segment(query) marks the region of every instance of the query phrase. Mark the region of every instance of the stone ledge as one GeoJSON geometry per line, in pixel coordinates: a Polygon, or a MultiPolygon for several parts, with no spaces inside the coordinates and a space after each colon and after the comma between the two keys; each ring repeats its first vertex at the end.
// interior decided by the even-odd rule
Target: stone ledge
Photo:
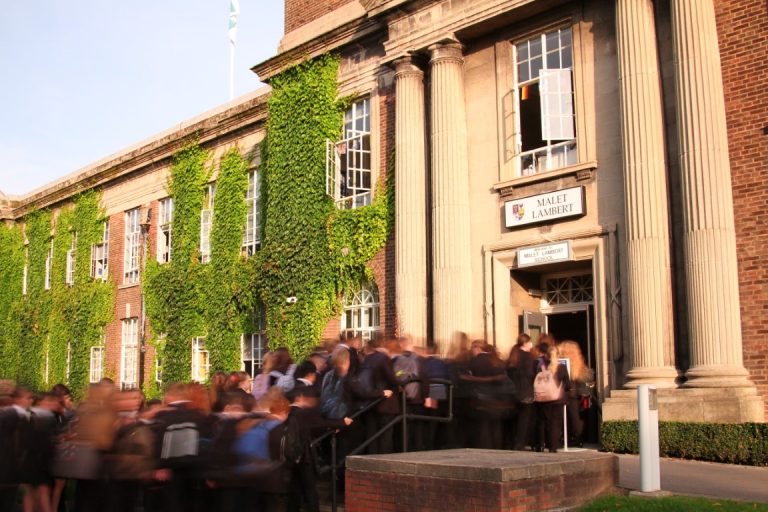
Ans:
{"type": "Polygon", "coordinates": [[[356,471],[386,472],[406,475],[492,482],[505,482],[545,477],[587,473],[595,471],[610,470],[617,466],[618,460],[611,454],[591,452],[578,452],[542,453],[468,449],[456,449],[439,451],[366,456],[347,457],[347,468],[356,471]]]}

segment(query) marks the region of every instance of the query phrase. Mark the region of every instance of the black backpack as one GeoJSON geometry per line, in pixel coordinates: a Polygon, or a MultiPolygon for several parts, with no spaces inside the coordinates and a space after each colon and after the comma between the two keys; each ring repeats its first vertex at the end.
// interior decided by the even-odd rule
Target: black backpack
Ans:
{"type": "Polygon", "coordinates": [[[299,464],[303,458],[305,453],[305,448],[304,437],[299,423],[296,419],[289,416],[283,425],[283,429],[280,444],[280,453],[282,461],[295,464],[299,464]]]}

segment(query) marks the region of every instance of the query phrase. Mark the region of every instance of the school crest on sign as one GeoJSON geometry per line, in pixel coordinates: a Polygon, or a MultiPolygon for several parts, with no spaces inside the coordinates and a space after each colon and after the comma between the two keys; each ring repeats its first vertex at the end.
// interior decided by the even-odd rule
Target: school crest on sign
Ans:
{"type": "Polygon", "coordinates": [[[519,220],[522,220],[525,214],[525,209],[523,204],[513,204],[512,207],[512,212],[515,217],[519,220]]]}

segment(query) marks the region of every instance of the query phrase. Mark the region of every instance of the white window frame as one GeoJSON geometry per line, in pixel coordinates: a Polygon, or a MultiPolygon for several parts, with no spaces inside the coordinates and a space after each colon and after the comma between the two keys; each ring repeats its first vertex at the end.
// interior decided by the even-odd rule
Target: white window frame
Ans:
{"type": "Polygon", "coordinates": [[[207,185],[205,190],[203,202],[203,207],[201,211],[200,238],[200,259],[201,263],[206,263],[210,262],[211,254],[211,242],[210,238],[211,234],[213,219],[216,188],[216,183],[212,182],[207,185]]]}
{"type": "Polygon", "coordinates": [[[139,280],[140,257],[141,241],[141,228],[140,219],[141,215],[140,208],[135,208],[125,212],[125,235],[123,280],[124,284],[136,284],[139,280]]]}
{"type": "Polygon", "coordinates": [[[174,204],[172,196],[161,199],[158,203],[157,236],[157,246],[156,257],[158,262],[162,264],[171,261],[172,253],[172,225],[174,204]]]}
{"type": "Polygon", "coordinates": [[[66,349],[66,373],[65,380],[66,384],[69,384],[70,380],[71,357],[71,349],[72,341],[68,340],[66,349]]]}
{"type": "Polygon", "coordinates": [[[71,244],[69,249],[66,254],[66,276],[65,281],[68,286],[73,286],[75,281],[76,248],[77,242],[77,236],[76,232],[73,232],[72,237],[71,244]]]}
{"type": "Polygon", "coordinates": [[[108,277],[109,251],[109,221],[105,219],[102,230],[102,239],[100,243],[93,244],[91,248],[91,270],[90,274],[93,279],[106,281],[108,277]]]}
{"type": "Polygon", "coordinates": [[[371,101],[370,95],[355,101],[345,113],[344,129],[342,139],[338,142],[326,141],[326,193],[333,198],[338,208],[345,209],[352,209],[372,204],[374,185],[372,139],[371,128],[372,124],[371,101]]]}
{"type": "Polygon", "coordinates": [[[120,374],[120,383],[121,389],[134,389],[138,388],[139,360],[138,317],[124,319],[122,323],[121,355],[120,374]]]}
{"type": "Polygon", "coordinates": [[[26,296],[28,292],[28,273],[29,269],[28,264],[28,248],[25,244],[24,251],[24,264],[23,271],[22,292],[22,296],[26,296]]]}
{"type": "Polygon", "coordinates": [[[192,341],[192,357],[191,380],[195,382],[205,382],[208,380],[210,373],[210,356],[209,352],[205,347],[205,337],[195,337],[192,341]]]}
{"type": "Polygon", "coordinates": [[[51,290],[51,275],[52,271],[53,249],[53,241],[51,240],[48,253],[47,254],[45,264],[45,279],[44,286],[45,290],[51,290]]]}
{"type": "Polygon", "coordinates": [[[98,383],[103,377],[104,346],[93,346],[90,348],[89,367],[89,383],[98,383]]]}
{"type": "Polygon", "coordinates": [[[360,288],[351,293],[347,291],[343,300],[344,307],[341,319],[341,330],[342,334],[360,335],[366,341],[370,340],[381,330],[380,317],[380,302],[378,289],[374,281],[365,281],[361,283],[360,288]]]}
{"type": "Polygon", "coordinates": [[[261,206],[260,202],[261,190],[261,177],[258,167],[249,171],[248,176],[248,186],[245,199],[247,208],[246,221],[243,238],[242,252],[247,257],[253,256],[261,244],[261,206]]]}
{"type": "Polygon", "coordinates": [[[574,97],[573,54],[573,35],[571,27],[565,26],[546,31],[513,44],[515,85],[514,89],[515,107],[516,154],[515,161],[518,176],[526,176],[550,171],[576,164],[579,160],[576,129],[576,111],[574,97]],[[540,92],[541,139],[545,142],[543,146],[522,151],[521,103],[524,89],[537,84],[540,92]],[[540,54],[532,58],[531,50],[540,47],[540,54]],[[563,67],[563,62],[567,57],[571,65],[563,67]],[[549,62],[550,58],[558,60],[557,66],[549,62]],[[557,36],[557,45],[553,45],[551,39],[557,36]],[[571,42],[563,43],[564,38],[571,42]]]}

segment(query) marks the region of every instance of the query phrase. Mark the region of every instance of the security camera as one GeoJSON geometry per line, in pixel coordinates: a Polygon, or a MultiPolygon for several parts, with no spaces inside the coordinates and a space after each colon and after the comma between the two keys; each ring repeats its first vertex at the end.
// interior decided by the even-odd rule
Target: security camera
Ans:
{"type": "Polygon", "coordinates": [[[296,296],[291,296],[286,298],[286,302],[289,304],[293,304],[297,303],[298,300],[296,296]]]}

